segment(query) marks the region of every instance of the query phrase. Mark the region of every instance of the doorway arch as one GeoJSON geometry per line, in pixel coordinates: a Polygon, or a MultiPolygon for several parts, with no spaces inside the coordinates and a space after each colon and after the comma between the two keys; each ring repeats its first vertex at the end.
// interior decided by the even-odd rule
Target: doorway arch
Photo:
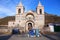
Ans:
{"type": "Polygon", "coordinates": [[[35,27],[35,23],[33,21],[29,20],[30,21],[27,21],[25,25],[27,25],[25,27],[26,31],[30,31],[29,30],[34,28],[35,27]]]}
{"type": "Polygon", "coordinates": [[[31,30],[32,28],[32,23],[28,23],[28,30],[31,30]]]}

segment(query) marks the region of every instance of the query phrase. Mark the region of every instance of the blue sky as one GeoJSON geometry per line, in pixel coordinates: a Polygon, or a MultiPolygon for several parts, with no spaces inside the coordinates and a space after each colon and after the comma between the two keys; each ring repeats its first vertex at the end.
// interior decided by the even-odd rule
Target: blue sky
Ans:
{"type": "Polygon", "coordinates": [[[34,10],[36,10],[36,8],[38,4],[39,1],[40,1],[43,6],[44,6],[45,12],[50,13],[48,14],[52,14],[60,16],[60,0],[4,0],[0,0],[0,17],[12,16],[16,14],[16,7],[19,3],[21,1],[25,8],[25,11],[34,10]]]}

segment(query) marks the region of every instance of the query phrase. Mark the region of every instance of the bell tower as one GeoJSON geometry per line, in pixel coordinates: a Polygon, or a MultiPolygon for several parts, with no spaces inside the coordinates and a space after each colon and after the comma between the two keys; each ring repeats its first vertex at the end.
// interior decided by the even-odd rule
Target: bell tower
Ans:
{"type": "Polygon", "coordinates": [[[20,2],[16,8],[16,14],[23,14],[24,12],[24,8],[21,2],[20,2]]]}
{"type": "Polygon", "coordinates": [[[18,25],[20,21],[21,17],[19,16],[24,13],[24,7],[21,2],[17,5],[16,9],[16,13],[15,20],[17,24],[15,25],[18,25]]]}
{"type": "Polygon", "coordinates": [[[44,7],[41,5],[40,0],[37,7],[37,14],[41,14],[39,15],[44,14],[44,7]]]}

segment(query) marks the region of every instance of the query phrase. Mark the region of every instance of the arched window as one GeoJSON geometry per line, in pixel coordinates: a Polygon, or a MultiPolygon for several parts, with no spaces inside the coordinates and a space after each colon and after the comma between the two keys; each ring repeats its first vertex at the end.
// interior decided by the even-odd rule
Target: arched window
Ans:
{"type": "Polygon", "coordinates": [[[29,20],[34,20],[34,14],[33,13],[29,13],[26,15],[26,19],[29,20]]]}
{"type": "Polygon", "coordinates": [[[21,13],[21,9],[18,9],[18,13],[21,13]]]}
{"type": "Polygon", "coordinates": [[[42,9],[40,9],[40,14],[42,14],[42,9]]]}

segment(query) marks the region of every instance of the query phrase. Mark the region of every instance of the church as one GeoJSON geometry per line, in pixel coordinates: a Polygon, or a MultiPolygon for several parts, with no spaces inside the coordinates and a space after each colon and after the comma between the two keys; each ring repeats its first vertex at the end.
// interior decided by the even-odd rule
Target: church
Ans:
{"type": "Polygon", "coordinates": [[[17,5],[16,10],[15,20],[13,21],[9,21],[8,23],[8,27],[11,32],[12,30],[12,29],[16,28],[20,30],[21,31],[27,32],[28,30],[33,29],[39,29],[41,31],[45,24],[45,19],[44,12],[44,8],[40,2],[38,4],[36,8],[36,11],[32,11],[32,10],[25,12],[25,9],[22,3],[21,2],[17,5]]]}

